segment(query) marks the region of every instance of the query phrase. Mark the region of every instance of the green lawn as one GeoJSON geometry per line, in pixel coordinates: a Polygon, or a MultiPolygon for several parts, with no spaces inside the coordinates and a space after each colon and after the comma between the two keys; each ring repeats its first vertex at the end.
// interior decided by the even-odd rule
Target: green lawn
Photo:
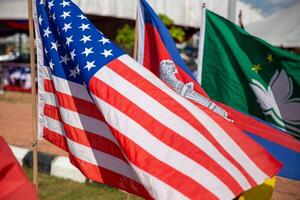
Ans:
{"type": "MultiPolygon", "coordinates": [[[[41,200],[78,200],[76,199],[85,200],[121,200],[125,199],[136,200],[141,199],[133,195],[130,195],[119,190],[111,188],[107,186],[101,184],[95,183],[78,183],[73,181],[55,177],[44,174],[39,173],[38,180],[39,184],[39,196],[41,200]]],[[[32,169],[25,169],[27,175],[32,181],[32,169]]]]}

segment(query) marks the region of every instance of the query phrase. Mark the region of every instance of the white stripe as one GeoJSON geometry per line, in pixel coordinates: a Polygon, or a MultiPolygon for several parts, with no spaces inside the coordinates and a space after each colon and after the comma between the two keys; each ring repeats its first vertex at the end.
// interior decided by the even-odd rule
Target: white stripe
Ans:
{"type": "Polygon", "coordinates": [[[144,39],[145,41],[144,35],[145,29],[144,14],[140,0],[138,0],[137,5],[137,13],[138,27],[135,28],[138,28],[138,53],[137,58],[138,62],[142,64],[143,66],[144,58],[144,39]]]}
{"type": "Polygon", "coordinates": [[[59,106],[56,96],[53,93],[45,92],[45,98],[46,96],[45,103],[47,104],[58,107],[63,121],[67,124],[76,128],[87,131],[92,133],[106,138],[110,140],[118,145],[117,141],[116,140],[113,136],[107,124],[104,122],[95,118],[84,115],[65,108],[59,106]]]}
{"type": "Polygon", "coordinates": [[[185,200],[189,199],[181,193],[171,187],[165,183],[161,181],[157,178],[148,173],[134,165],[135,164],[130,163],[137,175],[143,183],[143,185],[151,195],[154,199],[165,200],[171,200],[169,199],[176,200],[185,200]]]}
{"type": "MultiPolygon", "coordinates": [[[[217,150],[213,144],[209,141],[196,129],[187,122],[169,110],[147,94],[127,81],[107,67],[103,67],[95,76],[100,79],[104,82],[109,85],[142,109],[154,118],[167,127],[188,140],[195,145],[204,152],[216,162],[234,178],[240,184],[242,188],[247,189],[251,187],[247,180],[241,172],[228,160],[217,150]]],[[[178,95],[178,98],[182,98],[182,97],[178,95]]],[[[208,121],[207,123],[212,123],[208,121]]]]}
{"type": "Polygon", "coordinates": [[[49,129],[50,130],[62,136],[63,136],[67,137],[66,136],[63,126],[59,121],[47,116],[44,116],[45,120],[46,123],[45,123],[44,127],[49,129]]]}
{"type": "Polygon", "coordinates": [[[248,156],[228,135],[222,128],[221,126],[212,119],[203,111],[195,105],[187,100],[183,98],[179,98],[177,93],[168,87],[153,74],[148,70],[142,66],[138,64],[131,58],[127,55],[123,55],[118,58],[120,60],[130,68],[153,84],[167,94],[184,107],[191,112],[198,121],[202,123],[202,124],[212,135],[225,150],[245,169],[256,182],[258,184],[262,183],[268,177],[248,156]]]}
{"type": "Polygon", "coordinates": [[[46,92],[45,90],[43,97],[44,100],[46,104],[59,107],[58,101],[56,95],[52,94],[54,93],[46,92]]]}
{"type": "MultiPolygon", "coordinates": [[[[226,185],[222,182],[213,174],[205,168],[200,165],[186,156],[168,146],[155,137],[140,125],[132,119],[109,104],[105,102],[99,98],[94,94],[92,94],[96,102],[104,113],[107,113],[105,117],[107,122],[113,127],[141,147],[150,154],[155,157],[163,163],[165,163],[178,171],[191,178],[197,182],[209,191],[214,194],[221,199],[231,199],[235,196],[226,185]]],[[[173,175],[172,174],[171,170],[169,175],[173,175]]],[[[144,104],[151,105],[146,103],[144,104]]],[[[101,68],[102,74],[103,72],[101,68]]],[[[122,83],[118,83],[121,85],[122,83]]],[[[144,183],[145,185],[148,183],[144,183]]]]}
{"type": "Polygon", "coordinates": [[[54,84],[56,90],[62,93],[68,94],[68,95],[76,97],[84,100],[90,102],[94,103],[87,90],[83,85],[58,77],[54,75],[52,75],[54,84]]]}
{"type": "Polygon", "coordinates": [[[132,167],[122,160],[117,158],[117,157],[111,155],[85,146],[77,143],[73,141],[68,138],[67,143],[68,141],[68,147],[71,153],[75,156],[89,163],[108,169],[123,176],[125,176],[139,183],[141,183],[139,179],[136,175],[132,167]]]}
{"type": "Polygon", "coordinates": [[[33,9],[33,17],[35,28],[36,43],[37,55],[37,68],[38,88],[38,102],[37,113],[38,111],[37,118],[38,118],[37,123],[37,132],[38,138],[40,141],[43,137],[44,115],[43,117],[44,109],[43,111],[44,105],[44,103],[42,99],[41,101],[41,97],[43,94],[44,89],[43,86],[43,81],[44,75],[41,70],[44,62],[43,57],[43,47],[42,40],[40,36],[40,32],[38,23],[38,19],[36,5],[36,1],[34,0],[32,5],[33,9]]]}
{"type": "MultiPolygon", "coordinates": [[[[111,155],[83,145],[75,142],[70,139],[71,138],[66,137],[68,145],[69,150],[74,156],[91,164],[105,168],[109,170],[127,177],[139,183],[140,183],[140,181],[131,167],[131,166],[122,160],[116,157],[111,155]]],[[[65,136],[66,136],[62,123],[56,120],[49,117],[46,117],[47,121],[47,125],[45,127],[55,132],[60,135],[65,136]]]]}

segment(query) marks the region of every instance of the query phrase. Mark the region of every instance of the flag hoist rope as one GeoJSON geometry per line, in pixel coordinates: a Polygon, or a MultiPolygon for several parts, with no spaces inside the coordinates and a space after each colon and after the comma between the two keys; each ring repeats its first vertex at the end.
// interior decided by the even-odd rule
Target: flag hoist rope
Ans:
{"type": "Polygon", "coordinates": [[[32,8],[33,4],[32,0],[28,0],[28,20],[29,28],[30,48],[30,55],[31,75],[32,87],[31,91],[32,105],[32,121],[33,141],[32,147],[33,149],[33,182],[35,185],[37,189],[38,187],[38,179],[37,181],[38,174],[37,145],[38,147],[37,132],[37,108],[36,81],[36,74],[35,59],[34,36],[33,17],[33,13],[32,8]]]}

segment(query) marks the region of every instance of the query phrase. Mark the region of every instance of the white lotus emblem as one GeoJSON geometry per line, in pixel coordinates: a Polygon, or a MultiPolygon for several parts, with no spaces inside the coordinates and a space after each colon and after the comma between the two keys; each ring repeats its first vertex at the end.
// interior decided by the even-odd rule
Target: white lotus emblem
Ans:
{"type": "Polygon", "coordinates": [[[267,88],[264,87],[258,80],[252,79],[250,86],[254,92],[257,98],[257,101],[260,105],[265,115],[270,115],[277,123],[279,125],[293,132],[300,133],[299,127],[295,127],[300,124],[300,98],[291,98],[293,91],[293,83],[291,79],[283,68],[279,74],[277,69],[271,80],[267,88]]]}

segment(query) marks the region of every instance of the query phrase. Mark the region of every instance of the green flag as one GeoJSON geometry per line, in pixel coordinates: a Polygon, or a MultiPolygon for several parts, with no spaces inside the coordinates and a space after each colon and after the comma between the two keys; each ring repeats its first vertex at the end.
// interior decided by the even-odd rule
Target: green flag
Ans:
{"type": "Polygon", "coordinates": [[[270,122],[286,130],[293,135],[299,138],[300,134],[300,56],[273,46],[258,38],[251,35],[241,28],[227,20],[207,10],[206,16],[203,57],[201,77],[201,85],[212,99],[222,102],[240,111],[253,115],[270,122]]]}

